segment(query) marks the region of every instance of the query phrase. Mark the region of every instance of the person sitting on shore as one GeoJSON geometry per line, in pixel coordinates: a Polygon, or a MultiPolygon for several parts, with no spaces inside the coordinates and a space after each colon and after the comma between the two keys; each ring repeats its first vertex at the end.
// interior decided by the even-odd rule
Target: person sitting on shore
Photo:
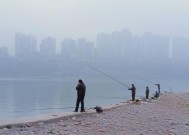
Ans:
{"type": "Polygon", "coordinates": [[[154,96],[155,98],[159,98],[159,93],[156,91],[154,96]]]}

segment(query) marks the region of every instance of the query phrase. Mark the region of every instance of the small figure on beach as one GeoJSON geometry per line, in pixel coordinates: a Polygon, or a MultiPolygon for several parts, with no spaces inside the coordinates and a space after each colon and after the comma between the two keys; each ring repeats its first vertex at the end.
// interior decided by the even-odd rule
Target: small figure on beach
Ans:
{"type": "Polygon", "coordinates": [[[159,93],[156,91],[154,95],[155,98],[159,98],[159,93]]]}
{"type": "Polygon", "coordinates": [[[127,90],[131,90],[132,96],[132,101],[136,101],[135,100],[136,89],[133,83],[132,86],[132,87],[127,90]]]}
{"type": "Polygon", "coordinates": [[[154,84],[158,87],[158,91],[160,95],[160,84],[158,83],[159,84],[154,84]]]}
{"type": "Polygon", "coordinates": [[[150,90],[149,89],[147,85],[146,89],[145,94],[146,92],[146,99],[148,99],[150,90]]]}
{"type": "Polygon", "coordinates": [[[80,79],[79,78],[78,85],[76,86],[77,94],[77,99],[76,103],[75,112],[78,112],[78,110],[80,102],[81,102],[81,108],[80,112],[85,112],[84,105],[84,99],[85,95],[86,87],[82,80],[80,79]]]}

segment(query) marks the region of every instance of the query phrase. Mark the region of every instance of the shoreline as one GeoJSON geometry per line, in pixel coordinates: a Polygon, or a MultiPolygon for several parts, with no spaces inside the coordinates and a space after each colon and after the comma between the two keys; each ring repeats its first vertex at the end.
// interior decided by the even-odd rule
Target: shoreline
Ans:
{"type": "MultiPolygon", "coordinates": [[[[18,127],[29,124],[29,125],[33,125],[41,122],[45,123],[58,121],[58,120],[62,119],[66,119],[75,116],[77,116],[85,114],[89,114],[96,113],[96,110],[91,108],[86,108],[86,112],[56,112],[45,114],[38,115],[34,116],[30,116],[26,117],[17,118],[9,120],[4,120],[0,122],[0,129],[8,127],[18,127]]],[[[112,109],[121,105],[124,105],[130,101],[131,100],[125,100],[127,101],[122,101],[118,103],[104,105],[100,107],[104,108],[103,109],[103,110],[112,109]]]]}
{"type": "Polygon", "coordinates": [[[132,135],[134,134],[139,135],[161,135],[175,135],[177,134],[188,135],[189,131],[189,93],[175,93],[165,92],[156,100],[152,99],[148,101],[140,100],[141,102],[126,101],[115,104],[108,105],[102,107],[104,111],[101,113],[96,113],[96,110],[87,110],[87,112],[82,113],[78,113],[72,112],[72,114],[68,114],[61,117],[60,115],[56,116],[56,115],[51,119],[46,120],[42,121],[38,121],[31,123],[23,123],[20,125],[15,125],[11,128],[5,127],[0,129],[0,134],[6,135],[13,134],[17,134],[21,135],[28,134],[37,134],[46,135],[50,134],[65,135],[95,135],[93,134],[102,135],[125,135],[123,134],[132,135]]]}

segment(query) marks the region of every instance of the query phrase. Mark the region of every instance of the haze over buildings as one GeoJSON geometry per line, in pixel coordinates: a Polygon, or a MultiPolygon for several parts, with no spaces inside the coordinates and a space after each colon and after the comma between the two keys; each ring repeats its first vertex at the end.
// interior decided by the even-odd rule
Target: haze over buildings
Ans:
{"type": "Polygon", "coordinates": [[[41,52],[37,55],[41,55],[39,56],[43,59],[47,59],[45,60],[49,59],[53,59],[55,57],[56,53],[56,39],[51,37],[47,37],[45,38],[41,41],[40,46],[39,52],[41,52]]]}
{"type": "MultiPolygon", "coordinates": [[[[185,64],[189,58],[189,30],[189,20],[187,17],[189,13],[188,0],[160,0],[156,1],[148,0],[97,0],[93,1],[85,0],[58,0],[54,1],[50,0],[0,0],[0,9],[0,59],[2,64],[0,68],[0,74],[5,76],[8,74],[13,75],[25,75],[26,72],[29,75],[43,75],[47,74],[60,75],[64,75],[68,73],[62,72],[63,68],[71,74],[75,74],[72,69],[79,66],[75,63],[83,61],[93,62],[109,69],[115,65],[119,65],[121,67],[128,66],[127,63],[132,65],[131,69],[138,66],[143,67],[145,74],[149,63],[153,65],[153,68],[162,69],[162,74],[167,64],[167,69],[185,64]],[[119,61],[120,63],[114,64],[119,61]],[[173,62],[175,65],[171,65],[173,62]]],[[[187,66],[183,66],[185,69],[187,66]]]]}
{"type": "Polygon", "coordinates": [[[30,58],[35,55],[36,52],[37,54],[37,38],[31,35],[25,35],[21,33],[17,33],[15,36],[15,56],[18,57],[26,58],[30,58]]]}
{"type": "Polygon", "coordinates": [[[4,46],[9,48],[9,54],[14,55],[14,36],[18,31],[27,35],[34,35],[37,39],[39,41],[48,36],[56,38],[57,50],[60,54],[61,50],[60,44],[61,44],[63,38],[67,38],[80,39],[78,38],[83,37],[90,41],[95,42],[97,33],[103,32],[106,33],[110,33],[114,31],[120,30],[124,28],[128,28],[132,31],[133,35],[139,35],[140,37],[146,32],[150,32],[154,35],[164,35],[172,37],[180,37],[187,38],[189,34],[188,28],[189,20],[187,17],[189,13],[189,7],[188,9],[189,0],[160,0],[156,1],[148,0],[97,0],[94,1],[84,0],[79,1],[77,0],[58,0],[54,1],[50,0],[15,0],[17,1],[9,0],[0,0],[0,14],[1,18],[0,25],[0,47],[4,46]]]}
{"type": "MultiPolygon", "coordinates": [[[[153,59],[151,60],[160,59],[189,59],[189,58],[186,54],[188,53],[189,49],[189,38],[175,37],[171,39],[169,36],[155,35],[149,32],[145,33],[141,36],[134,35],[129,29],[122,29],[122,30],[109,33],[98,33],[95,42],[91,42],[85,38],[74,39],[70,38],[64,38],[60,44],[61,48],[61,52],[59,54],[56,50],[57,47],[56,38],[51,37],[47,37],[39,41],[36,37],[32,35],[28,35],[21,33],[15,33],[15,55],[17,58],[21,58],[28,59],[26,58],[35,59],[54,59],[57,54],[59,57],[80,59],[80,60],[101,59],[143,59],[153,59]],[[37,48],[37,42],[40,45],[37,48]]],[[[1,51],[3,56],[5,52],[8,53],[7,47],[3,47],[1,50],[4,48],[4,51],[1,51]]]]}
{"type": "MultiPolygon", "coordinates": [[[[178,37],[171,38],[167,36],[159,35],[155,35],[149,32],[145,33],[141,36],[135,35],[128,29],[123,29],[119,31],[114,31],[110,33],[99,33],[96,38],[96,42],[92,42],[85,38],[74,39],[72,38],[63,38],[61,44],[61,51],[59,54],[56,50],[57,44],[55,37],[46,37],[41,40],[37,40],[37,37],[34,35],[27,35],[23,33],[15,33],[15,56],[9,56],[7,47],[0,47],[0,63],[2,63],[0,70],[0,75],[6,77],[8,76],[13,77],[38,76],[51,76],[62,77],[80,75],[80,72],[73,72],[79,68],[83,70],[89,70],[82,66],[82,62],[100,65],[104,68],[115,74],[119,73],[115,66],[121,67],[120,72],[128,72],[125,74],[134,74],[136,71],[143,74],[147,72],[148,74],[153,75],[155,69],[159,75],[172,77],[176,74],[175,70],[182,68],[183,76],[186,76],[185,71],[189,65],[185,62],[189,60],[188,54],[189,48],[188,46],[189,42],[188,38],[178,37]],[[165,71],[170,70],[169,73],[165,71]],[[38,42],[39,46],[36,46],[38,42]],[[184,68],[183,71],[182,64],[184,68]]],[[[88,71],[88,75],[91,75],[90,71],[88,71]]],[[[120,76],[124,76],[121,73],[120,76]]]]}

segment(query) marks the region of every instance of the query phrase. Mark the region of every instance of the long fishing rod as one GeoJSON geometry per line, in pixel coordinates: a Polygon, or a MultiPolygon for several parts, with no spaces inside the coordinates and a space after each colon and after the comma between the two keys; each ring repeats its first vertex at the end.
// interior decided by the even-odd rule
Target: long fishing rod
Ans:
{"type": "Polygon", "coordinates": [[[153,82],[142,77],[136,76],[139,78],[145,81],[157,86],[157,84],[153,83],[153,82]]]}
{"type": "Polygon", "coordinates": [[[87,66],[91,68],[104,75],[108,77],[121,84],[127,87],[127,88],[131,88],[129,86],[125,84],[113,77],[109,75],[94,67],[90,65],[86,64],[87,66]]]}

